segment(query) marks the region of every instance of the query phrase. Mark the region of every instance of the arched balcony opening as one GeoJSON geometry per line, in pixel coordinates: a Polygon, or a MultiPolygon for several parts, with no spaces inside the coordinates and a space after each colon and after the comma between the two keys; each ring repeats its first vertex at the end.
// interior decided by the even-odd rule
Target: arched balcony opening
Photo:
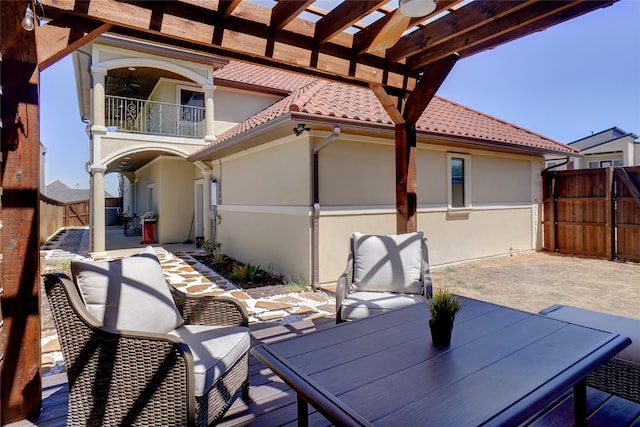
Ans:
{"type": "Polygon", "coordinates": [[[150,67],[125,67],[109,70],[105,79],[105,125],[108,132],[122,132],[202,139],[205,135],[205,98],[203,90],[185,77],[169,71],[150,67]]]}

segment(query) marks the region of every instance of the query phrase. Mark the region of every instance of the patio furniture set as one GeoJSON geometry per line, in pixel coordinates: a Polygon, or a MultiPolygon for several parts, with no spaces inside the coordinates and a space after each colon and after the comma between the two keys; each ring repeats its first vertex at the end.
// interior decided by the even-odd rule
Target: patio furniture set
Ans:
{"type": "Polygon", "coordinates": [[[433,295],[426,238],[420,232],[391,236],[352,234],[347,269],[337,282],[336,327],[276,343],[260,344],[251,349],[246,309],[232,298],[187,295],[166,284],[157,256],[146,253],[110,261],[72,262],[72,279],[62,274],[48,274],[44,282],[63,350],[69,383],[68,424],[209,425],[217,423],[237,395],[249,399],[249,352],[253,354],[298,393],[298,424],[306,426],[309,403],[335,425],[473,425],[524,422],[573,386],[575,425],[586,424],[586,384],[640,403],[640,321],[571,307],[555,306],[535,314],[462,297],[451,345],[441,349],[431,344],[428,322],[430,315],[425,301],[433,295]]]}

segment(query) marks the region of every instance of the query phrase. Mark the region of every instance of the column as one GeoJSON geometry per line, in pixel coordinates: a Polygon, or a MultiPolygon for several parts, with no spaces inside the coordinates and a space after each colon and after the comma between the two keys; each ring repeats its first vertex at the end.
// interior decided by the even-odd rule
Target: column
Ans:
{"type": "Polygon", "coordinates": [[[205,102],[205,123],[204,138],[206,143],[209,144],[215,141],[214,110],[214,94],[215,86],[211,85],[204,85],[203,87],[205,102]]]}
{"type": "Polygon", "coordinates": [[[92,197],[93,201],[91,209],[93,242],[92,251],[95,257],[100,257],[104,255],[105,249],[105,207],[104,196],[105,192],[104,181],[104,176],[106,169],[104,166],[94,166],[91,168],[92,180],[92,197]]]}
{"type": "Polygon", "coordinates": [[[92,105],[93,109],[92,118],[93,123],[92,128],[93,132],[97,131],[106,132],[105,119],[105,79],[107,74],[107,70],[105,67],[97,66],[92,66],[91,69],[93,84],[93,94],[92,105]]]}

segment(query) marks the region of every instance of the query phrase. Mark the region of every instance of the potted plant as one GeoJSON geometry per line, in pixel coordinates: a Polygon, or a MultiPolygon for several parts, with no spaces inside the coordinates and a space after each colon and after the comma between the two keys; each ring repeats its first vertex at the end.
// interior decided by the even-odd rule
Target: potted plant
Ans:
{"type": "Polygon", "coordinates": [[[462,305],[459,299],[450,293],[447,288],[434,290],[433,298],[427,301],[431,317],[429,323],[433,344],[437,347],[446,347],[450,345],[451,335],[455,317],[462,305]]]}

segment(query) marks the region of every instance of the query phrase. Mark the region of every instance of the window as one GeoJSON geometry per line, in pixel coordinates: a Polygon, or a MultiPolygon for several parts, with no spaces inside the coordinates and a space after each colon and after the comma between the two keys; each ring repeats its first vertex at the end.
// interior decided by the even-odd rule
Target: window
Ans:
{"type": "Polygon", "coordinates": [[[182,121],[193,122],[198,122],[204,120],[204,93],[202,92],[184,89],[180,90],[181,118],[182,121]]]}
{"type": "Polygon", "coordinates": [[[470,156],[462,154],[450,153],[447,155],[448,165],[448,205],[450,209],[456,209],[471,208],[470,166],[470,156]]]}

